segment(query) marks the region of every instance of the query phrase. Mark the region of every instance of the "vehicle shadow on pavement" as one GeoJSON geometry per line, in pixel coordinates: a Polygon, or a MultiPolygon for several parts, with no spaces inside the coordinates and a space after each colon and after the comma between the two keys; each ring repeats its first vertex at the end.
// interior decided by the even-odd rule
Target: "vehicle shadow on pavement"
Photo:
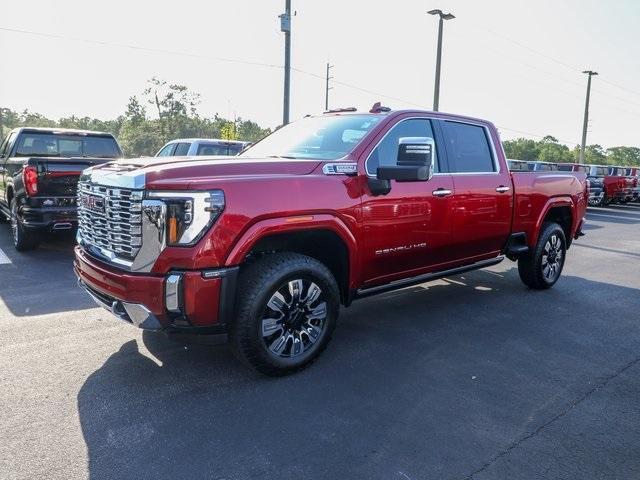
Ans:
{"type": "Polygon", "coordinates": [[[72,233],[47,235],[38,249],[30,252],[18,252],[14,249],[9,231],[4,232],[6,225],[0,225],[0,247],[12,263],[0,265],[0,298],[14,317],[23,317],[95,308],[96,304],[76,284],[76,278],[73,268],[75,238],[72,233]]]}
{"type": "Polygon", "coordinates": [[[511,468],[523,478],[559,477],[580,466],[581,472],[610,474],[609,466],[618,463],[640,468],[640,459],[628,436],[636,422],[636,397],[611,397],[600,383],[640,354],[640,324],[636,319],[611,316],[611,305],[625,312],[640,311],[640,290],[565,275],[554,289],[541,292],[524,289],[514,268],[506,271],[478,271],[360,301],[342,314],[333,342],[313,366],[295,375],[276,379],[263,377],[242,366],[227,348],[177,344],[159,335],[144,334],[144,345],[128,341],[88,378],[77,396],[80,421],[88,452],[91,479],[170,478],[246,479],[251,478],[381,478],[464,478],[514,445],[511,468]],[[588,420],[563,423],[565,416],[581,414],[579,404],[596,387],[597,408],[617,415],[615,424],[593,431],[588,420]],[[525,446],[525,441],[552,421],[563,426],[545,438],[536,462],[516,453],[525,446]],[[578,437],[582,448],[572,448],[578,437]]]}

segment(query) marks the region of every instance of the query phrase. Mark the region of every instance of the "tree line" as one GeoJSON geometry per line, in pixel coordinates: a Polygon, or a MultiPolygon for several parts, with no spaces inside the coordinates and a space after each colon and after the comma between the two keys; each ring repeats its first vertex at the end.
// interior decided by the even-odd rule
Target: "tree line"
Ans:
{"type": "MultiPolygon", "coordinates": [[[[9,129],[20,126],[73,128],[109,132],[117,138],[126,156],[130,157],[154,155],[166,142],[178,138],[202,137],[255,142],[272,132],[269,128],[264,128],[250,120],[223,118],[216,113],[212,118],[200,115],[197,108],[200,103],[200,96],[183,85],[169,83],[154,76],[147,82],[147,86],[140,94],[130,97],[124,113],[111,120],[72,116],[53,120],[40,114],[28,111],[18,112],[5,108],[0,108],[2,127],[0,138],[4,136],[9,129]]],[[[502,142],[508,159],[534,160],[569,163],[578,161],[579,147],[571,149],[549,134],[539,141],[522,138],[502,142]]],[[[621,146],[605,149],[599,145],[595,144],[585,147],[585,162],[591,164],[640,166],[640,147],[621,146]]]]}
{"type": "MultiPolygon", "coordinates": [[[[571,149],[558,141],[555,137],[548,135],[539,141],[523,138],[503,141],[506,158],[522,160],[536,160],[554,162],[569,163],[578,162],[580,150],[579,145],[571,149]]],[[[600,144],[586,145],[585,152],[585,164],[631,166],[640,166],[640,147],[621,146],[604,149],[600,144]]]]}
{"type": "Polygon", "coordinates": [[[2,131],[0,137],[4,138],[10,129],[23,126],[30,127],[53,127],[92,130],[113,133],[127,157],[152,156],[168,141],[178,138],[220,138],[230,140],[241,140],[255,142],[272,132],[269,128],[263,128],[255,122],[240,118],[228,119],[216,114],[211,118],[200,115],[197,108],[200,103],[200,95],[191,91],[184,85],[172,84],[155,77],[147,81],[147,87],[139,95],[131,96],[124,113],[111,120],[104,120],[88,117],[79,117],[74,115],[54,120],[37,113],[26,110],[19,112],[6,108],[1,108],[2,131]]]}

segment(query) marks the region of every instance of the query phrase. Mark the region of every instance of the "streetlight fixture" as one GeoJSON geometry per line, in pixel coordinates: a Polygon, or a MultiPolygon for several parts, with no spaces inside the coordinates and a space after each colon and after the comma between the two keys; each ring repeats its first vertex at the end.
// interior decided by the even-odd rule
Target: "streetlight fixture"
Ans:
{"type": "Polygon", "coordinates": [[[450,13],[443,13],[442,10],[436,9],[428,12],[428,14],[439,16],[438,41],[435,79],[434,94],[433,111],[438,111],[439,105],[440,76],[441,66],[442,44],[443,26],[444,20],[450,20],[456,17],[450,13]]]}
{"type": "Polygon", "coordinates": [[[584,164],[585,160],[585,154],[587,134],[588,122],[589,108],[590,96],[591,82],[592,76],[598,75],[598,72],[588,70],[581,72],[588,75],[587,89],[586,96],[584,115],[583,126],[582,139],[578,164],[584,164]]]}

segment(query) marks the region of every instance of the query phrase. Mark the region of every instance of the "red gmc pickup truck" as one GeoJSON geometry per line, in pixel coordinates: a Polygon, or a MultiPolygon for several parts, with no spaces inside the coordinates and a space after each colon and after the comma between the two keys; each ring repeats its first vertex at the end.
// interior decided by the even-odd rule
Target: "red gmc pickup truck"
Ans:
{"type": "Polygon", "coordinates": [[[340,111],[305,118],[279,129],[235,158],[152,159],[121,160],[85,170],[78,187],[79,223],[75,268],[80,284],[96,301],[124,321],[145,329],[208,334],[227,333],[230,343],[241,358],[266,375],[283,375],[308,365],[326,347],[335,327],[340,307],[367,296],[495,264],[506,258],[517,261],[521,280],[532,289],[547,289],[559,279],[570,243],[581,235],[589,192],[584,172],[509,172],[496,127],[491,122],[454,115],[420,111],[392,111],[380,106],[367,113],[340,111]]]}

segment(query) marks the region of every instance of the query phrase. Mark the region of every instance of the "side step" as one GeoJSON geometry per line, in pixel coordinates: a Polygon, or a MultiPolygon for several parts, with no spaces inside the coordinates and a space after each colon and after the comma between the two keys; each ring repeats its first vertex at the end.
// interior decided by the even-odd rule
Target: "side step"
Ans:
{"type": "Polygon", "coordinates": [[[399,280],[386,284],[357,290],[355,299],[365,298],[370,296],[411,286],[434,280],[448,276],[462,273],[473,270],[488,267],[499,263],[505,258],[501,254],[500,256],[487,260],[480,261],[475,263],[442,271],[434,272],[399,280]]]}

